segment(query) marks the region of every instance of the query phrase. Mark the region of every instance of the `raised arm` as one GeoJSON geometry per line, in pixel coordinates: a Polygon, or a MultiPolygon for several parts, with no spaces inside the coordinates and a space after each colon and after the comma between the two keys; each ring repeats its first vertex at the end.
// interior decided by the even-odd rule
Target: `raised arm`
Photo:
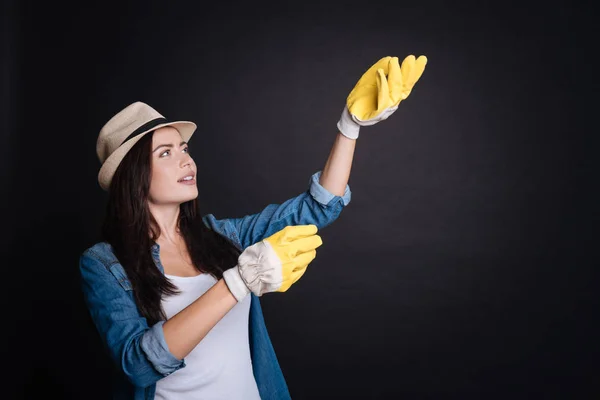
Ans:
{"type": "Polygon", "coordinates": [[[337,124],[338,131],[323,170],[314,174],[311,178],[309,190],[280,204],[269,204],[260,212],[239,218],[217,220],[212,214],[205,216],[205,223],[212,228],[227,235],[244,248],[289,225],[314,224],[320,229],[330,224],[338,218],[343,208],[350,202],[351,192],[348,184],[356,143],[361,127],[370,126],[388,118],[409,95],[424,71],[427,60],[426,56],[406,56],[400,65],[398,57],[387,56],[382,58],[365,71],[346,99],[343,111],[337,124]]]}
{"type": "Polygon", "coordinates": [[[348,183],[356,144],[356,140],[349,138],[338,132],[334,140],[334,142],[320,177],[320,182],[321,186],[333,194],[339,196],[343,196],[348,183]]]}
{"type": "Polygon", "coordinates": [[[310,177],[308,189],[298,195],[278,204],[273,203],[268,205],[261,211],[253,214],[238,218],[217,219],[212,213],[203,217],[205,224],[214,230],[230,238],[243,249],[267,237],[289,225],[316,225],[319,230],[326,227],[338,218],[344,207],[350,203],[351,197],[350,187],[346,184],[343,195],[341,196],[333,194],[319,183],[322,171],[317,171],[310,177]]]}

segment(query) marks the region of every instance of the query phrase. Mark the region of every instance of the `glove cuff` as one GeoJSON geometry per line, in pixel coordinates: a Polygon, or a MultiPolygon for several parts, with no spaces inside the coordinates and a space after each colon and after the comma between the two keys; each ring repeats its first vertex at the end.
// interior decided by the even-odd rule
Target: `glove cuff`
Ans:
{"type": "Polygon", "coordinates": [[[251,292],[243,280],[241,276],[237,265],[223,272],[223,278],[233,296],[240,302],[251,292]]]}
{"type": "Polygon", "coordinates": [[[352,118],[350,114],[346,105],[344,108],[340,118],[337,124],[337,127],[342,134],[347,137],[354,140],[358,139],[360,127],[352,118]]]}

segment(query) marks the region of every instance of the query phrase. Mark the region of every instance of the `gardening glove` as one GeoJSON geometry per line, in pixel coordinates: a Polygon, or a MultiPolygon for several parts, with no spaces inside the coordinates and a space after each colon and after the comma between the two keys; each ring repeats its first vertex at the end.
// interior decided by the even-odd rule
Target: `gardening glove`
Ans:
{"type": "Polygon", "coordinates": [[[348,96],[345,106],[340,119],[337,124],[339,131],[348,138],[358,139],[360,126],[369,126],[386,119],[398,108],[399,103],[407,98],[424,71],[428,59],[424,56],[419,56],[416,60],[414,55],[409,55],[403,61],[400,67],[398,57],[386,56],[373,65],[364,73],[348,96]]]}
{"type": "Polygon", "coordinates": [[[240,303],[250,291],[259,297],[268,292],[285,292],[304,274],[308,265],[316,256],[316,248],[322,245],[321,237],[316,235],[317,225],[309,225],[287,226],[269,237],[246,248],[238,258],[238,265],[223,272],[223,277],[232,294],[240,303]]]}

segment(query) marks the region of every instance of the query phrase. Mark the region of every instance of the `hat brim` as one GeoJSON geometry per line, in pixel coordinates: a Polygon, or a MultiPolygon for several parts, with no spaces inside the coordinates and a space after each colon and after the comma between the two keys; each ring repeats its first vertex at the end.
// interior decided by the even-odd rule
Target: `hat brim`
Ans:
{"type": "Polygon", "coordinates": [[[198,126],[196,124],[190,121],[174,121],[157,125],[133,137],[117,148],[103,163],[98,174],[98,182],[103,190],[108,192],[113,175],[124,157],[131,148],[146,134],[157,129],[168,126],[171,126],[177,129],[184,141],[188,142],[198,126]]]}

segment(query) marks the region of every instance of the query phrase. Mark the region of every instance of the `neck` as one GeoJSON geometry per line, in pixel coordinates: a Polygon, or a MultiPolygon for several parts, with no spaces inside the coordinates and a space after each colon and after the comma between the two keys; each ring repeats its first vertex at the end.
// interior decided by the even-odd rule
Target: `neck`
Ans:
{"type": "Polygon", "coordinates": [[[160,236],[156,241],[159,245],[170,244],[176,244],[180,241],[181,237],[177,226],[179,217],[180,210],[179,205],[158,205],[150,203],[149,206],[150,211],[157,223],[160,230],[160,236]]]}

